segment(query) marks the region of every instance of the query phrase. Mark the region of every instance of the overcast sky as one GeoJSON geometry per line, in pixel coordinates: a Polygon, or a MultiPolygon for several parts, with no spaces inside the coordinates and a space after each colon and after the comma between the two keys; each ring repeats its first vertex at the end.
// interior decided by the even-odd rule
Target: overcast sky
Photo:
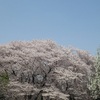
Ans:
{"type": "Polygon", "coordinates": [[[61,45],[66,47],[70,45],[76,47],[80,49],[88,50],[90,53],[94,54],[96,53],[96,49],[100,46],[100,0],[0,0],[0,44],[9,43],[7,42],[19,40],[24,41],[30,41],[36,39],[41,39],[45,40],[46,39],[50,39],[56,42],[61,45]]]}

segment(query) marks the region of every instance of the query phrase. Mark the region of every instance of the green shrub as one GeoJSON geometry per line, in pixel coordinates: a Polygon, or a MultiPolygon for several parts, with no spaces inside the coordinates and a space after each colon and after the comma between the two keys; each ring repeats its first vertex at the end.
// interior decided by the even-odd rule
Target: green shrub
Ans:
{"type": "Polygon", "coordinates": [[[9,82],[9,78],[7,73],[5,72],[1,73],[0,74],[0,100],[4,100],[6,92],[7,92],[7,86],[9,82]]]}
{"type": "Polygon", "coordinates": [[[89,87],[90,93],[92,98],[95,99],[100,98],[100,47],[97,51],[97,53],[95,65],[95,71],[94,75],[91,76],[90,81],[89,87]]]}

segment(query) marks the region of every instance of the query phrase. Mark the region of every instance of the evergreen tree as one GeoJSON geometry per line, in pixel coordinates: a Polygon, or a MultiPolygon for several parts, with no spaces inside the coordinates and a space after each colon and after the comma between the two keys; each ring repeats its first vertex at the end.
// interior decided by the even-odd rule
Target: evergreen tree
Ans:
{"type": "Polygon", "coordinates": [[[95,71],[94,75],[91,76],[90,81],[89,88],[91,96],[93,99],[97,99],[100,98],[100,47],[97,51],[97,53],[95,65],[95,71]]]}

